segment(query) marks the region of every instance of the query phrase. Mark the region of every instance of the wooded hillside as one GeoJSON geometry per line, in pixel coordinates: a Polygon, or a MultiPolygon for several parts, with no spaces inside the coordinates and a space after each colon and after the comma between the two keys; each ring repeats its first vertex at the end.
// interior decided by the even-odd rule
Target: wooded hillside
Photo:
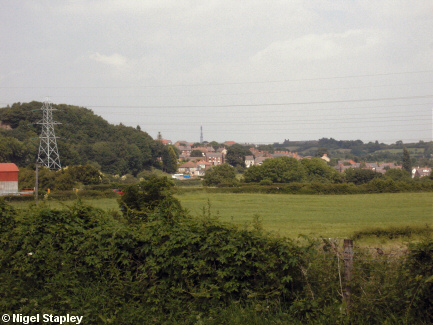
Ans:
{"type": "MultiPolygon", "coordinates": [[[[131,174],[135,175],[142,170],[154,166],[159,167],[156,158],[160,156],[163,149],[162,144],[152,139],[146,132],[142,132],[139,128],[127,127],[123,125],[112,125],[101,117],[96,115],[90,109],[69,105],[61,104],[52,106],[58,110],[53,112],[54,120],[61,123],[55,129],[62,166],[92,164],[104,172],[112,174],[131,174]]],[[[41,126],[36,123],[42,119],[41,102],[34,101],[29,103],[16,103],[9,107],[0,108],[0,119],[2,127],[0,129],[0,162],[13,162],[22,167],[26,166],[35,162],[37,157],[39,141],[38,137],[41,131],[41,126]]]]}

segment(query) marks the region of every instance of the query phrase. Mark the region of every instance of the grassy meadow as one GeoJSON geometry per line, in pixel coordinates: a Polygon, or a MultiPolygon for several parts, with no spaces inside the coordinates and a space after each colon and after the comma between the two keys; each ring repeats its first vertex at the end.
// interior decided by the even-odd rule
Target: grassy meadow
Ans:
{"type": "MultiPolygon", "coordinates": [[[[188,192],[176,196],[194,217],[203,214],[203,208],[207,209],[209,201],[213,216],[218,216],[219,220],[240,225],[251,224],[254,218],[258,216],[265,230],[270,231],[282,236],[296,237],[302,234],[317,237],[351,237],[357,231],[375,228],[406,227],[406,226],[422,228],[426,225],[433,227],[433,193],[397,193],[350,195],[296,195],[207,193],[203,191],[188,192]]],[[[118,210],[117,199],[84,200],[93,206],[107,210],[118,210]]],[[[69,205],[72,201],[60,202],[47,202],[52,207],[59,207],[63,205],[69,205]]],[[[17,207],[25,207],[28,203],[17,203],[12,204],[17,207]]]]}
{"type": "Polygon", "coordinates": [[[255,215],[259,215],[265,229],[286,236],[294,237],[301,234],[325,237],[349,237],[356,231],[366,228],[416,226],[433,225],[433,193],[368,194],[364,195],[287,195],[265,194],[221,194],[193,193],[178,196],[184,207],[190,210],[193,215],[199,215],[209,199],[212,213],[220,215],[220,220],[240,224],[244,224],[252,221],[255,215]]]}

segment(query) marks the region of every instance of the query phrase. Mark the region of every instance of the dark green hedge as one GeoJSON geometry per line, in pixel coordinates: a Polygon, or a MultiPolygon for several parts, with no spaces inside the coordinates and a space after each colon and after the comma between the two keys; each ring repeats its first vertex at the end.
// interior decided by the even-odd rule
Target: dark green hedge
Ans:
{"type": "MultiPolygon", "coordinates": [[[[288,183],[281,184],[263,185],[251,183],[247,184],[238,184],[235,186],[232,184],[222,184],[216,187],[203,187],[208,193],[252,193],[275,194],[326,194],[330,195],[335,194],[358,194],[381,193],[414,192],[433,192],[433,181],[413,181],[409,182],[403,181],[395,181],[388,179],[374,179],[366,184],[358,185],[351,183],[326,184],[326,183],[288,183]]],[[[181,189],[181,191],[189,191],[189,189],[181,189]]]]}

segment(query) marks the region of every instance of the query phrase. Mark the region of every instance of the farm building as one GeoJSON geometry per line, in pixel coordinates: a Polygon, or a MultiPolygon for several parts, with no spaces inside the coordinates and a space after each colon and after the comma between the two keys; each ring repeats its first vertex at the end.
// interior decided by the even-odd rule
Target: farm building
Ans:
{"type": "Polygon", "coordinates": [[[13,163],[0,163],[0,195],[4,195],[18,192],[18,174],[19,170],[17,166],[13,163]]]}

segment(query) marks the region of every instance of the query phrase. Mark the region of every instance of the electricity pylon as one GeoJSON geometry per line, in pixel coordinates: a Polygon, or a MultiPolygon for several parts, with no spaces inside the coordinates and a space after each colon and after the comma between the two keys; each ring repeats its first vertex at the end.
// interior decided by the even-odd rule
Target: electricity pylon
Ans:
{"type": "Polygon", "coordinates": [[[58,151],[56,138],[54,130],[54,124],[62,124],[53,120],[52,111],[57,109],[53,109],[50,102],[45,101],[41,109],[43,112],[43,119],[36,124],[42,125],[42,129],[40,137],[39,136],[40,142],[38,156],[37,160],[37,164],[48,167],[50,169],[60,169],[61,167],[60,159],[58,151]]]}

